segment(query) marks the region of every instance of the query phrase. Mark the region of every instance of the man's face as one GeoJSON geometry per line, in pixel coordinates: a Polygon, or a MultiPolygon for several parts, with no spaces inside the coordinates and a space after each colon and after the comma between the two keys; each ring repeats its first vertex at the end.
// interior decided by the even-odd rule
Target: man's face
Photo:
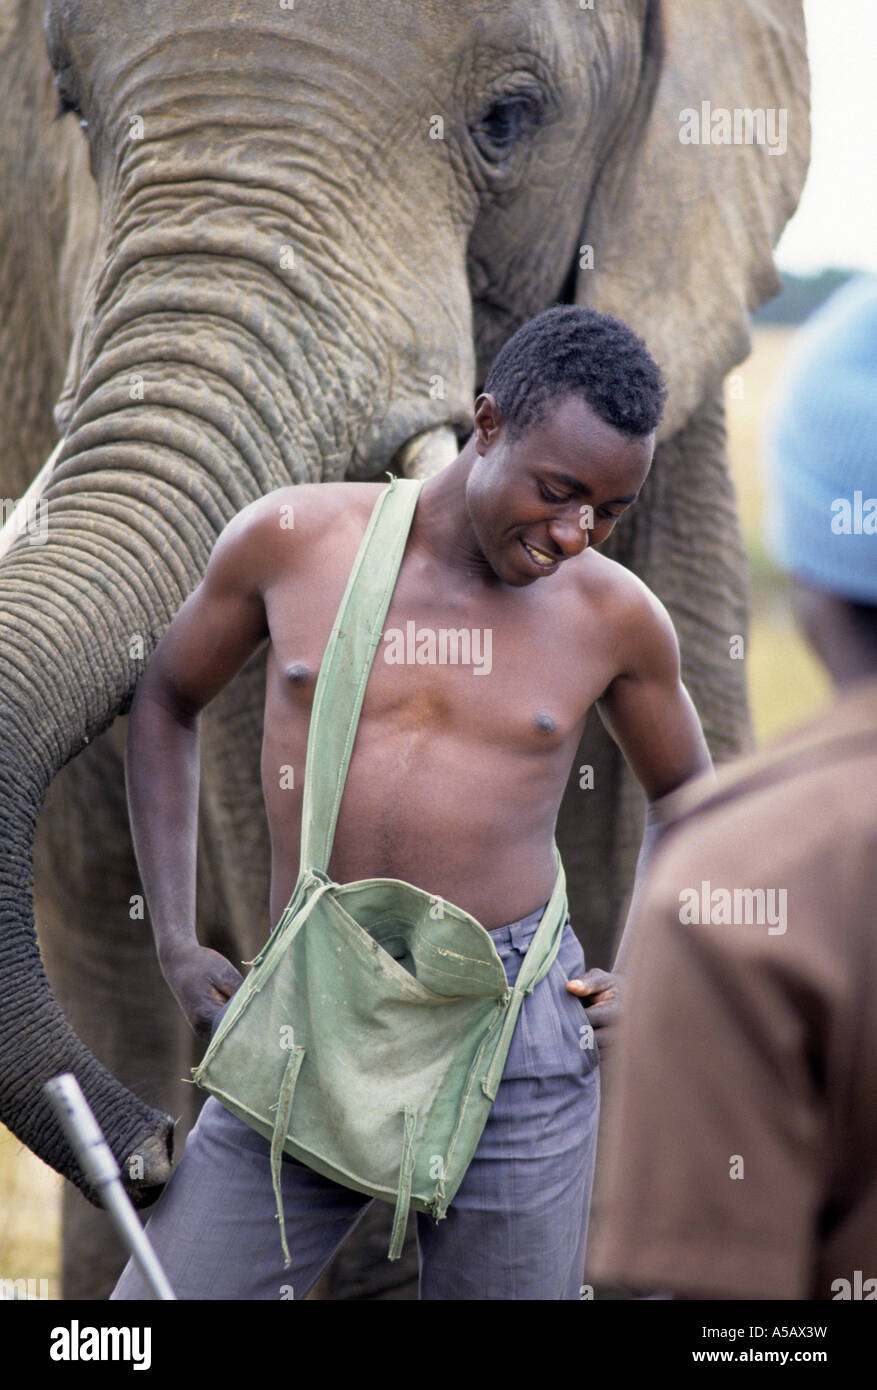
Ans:
{"type": "Polygon", "coordinates": [[[599,418],[580,396],[566,396],[549,404],[543,420],[512,440],[493,396],[481,395],[475,405],[475,435],[478,457],[470,472],[466,492],[467,510],[480,548],[492,572],[505,583],[519,587],[554,573],[560,563],[605,540],[638,494],[647,475],[654,450],[654,433],[633,438],[622,434],[599,418]]]}

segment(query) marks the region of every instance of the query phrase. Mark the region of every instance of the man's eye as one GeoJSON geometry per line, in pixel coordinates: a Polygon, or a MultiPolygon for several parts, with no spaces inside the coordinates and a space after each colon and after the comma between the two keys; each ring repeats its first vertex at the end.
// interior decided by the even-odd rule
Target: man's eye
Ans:
{"type": "Polygon", "coordinates": [[[564,496],[559,495],[553,492],[544,484],[540,484],[540,490],[542,495],[547,501],[555,503],[561,503],[568,499],[564,496]]]}

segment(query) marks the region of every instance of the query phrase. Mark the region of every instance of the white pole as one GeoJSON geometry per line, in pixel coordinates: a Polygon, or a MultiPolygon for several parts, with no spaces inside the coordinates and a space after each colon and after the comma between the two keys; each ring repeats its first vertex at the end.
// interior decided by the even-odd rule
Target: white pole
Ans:
{"type": "Polygon", "coordinates": [[[123,1185],[119,1168],[75,1077],[70,1073],[64,1073],[47,1082],[43,1088],[76,1154],[84,1173],[97,1190],[119,1233],[134,1258],[156,1299],[176,1302],[176,1297],[167,1279],[151,1244],[123,1185]]]}

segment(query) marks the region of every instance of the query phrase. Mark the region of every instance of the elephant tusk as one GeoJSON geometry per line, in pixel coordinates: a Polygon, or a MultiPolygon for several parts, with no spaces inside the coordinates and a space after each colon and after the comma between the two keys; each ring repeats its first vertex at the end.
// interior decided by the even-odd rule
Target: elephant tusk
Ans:
{"type": "Polygon", "coordinates": [[[455,432],[449,425],[436,426],[410,438],[397,452],[392,462],[402,476],[410,478],[429,478],[457,458],[459,449],[455,432]]]}
{"type": "Polygon", "coordinates": [[[47,486],[62,446],[62,439],[56,445],[25,493],[17,503],[0,531],[0,560],[5,555],[21,532],[32,526],[36,515],[38,503],[47,486]]]}

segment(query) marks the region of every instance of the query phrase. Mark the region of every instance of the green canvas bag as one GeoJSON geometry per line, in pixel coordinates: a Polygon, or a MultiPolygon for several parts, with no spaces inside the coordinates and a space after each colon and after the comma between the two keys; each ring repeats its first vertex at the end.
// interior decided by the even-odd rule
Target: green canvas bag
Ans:
{"type": "Polygon", "coordinates": [[[557,872],[552,894],[512,988],[488,931],[463,909],[398,879],[375,878],[337,885],[326,874],[362,701],[416,506],[421,481],[397,479],[380,495],[356,557],[325,652],[315,691],[306,756],[299,876],[289,903],[229,1005],[192,1078],[270,1142],[270,1162],[284,1257],[289,1264],[280,1181],[283,1151],[344,1186],[396,1204],[389,1259],[400,1256],[410,1206],[443,1219],[476,1149],[499,1084],[523,999],[547,973],[556,956],[567,916],[565,876],[555,841],[557,872]]]}

